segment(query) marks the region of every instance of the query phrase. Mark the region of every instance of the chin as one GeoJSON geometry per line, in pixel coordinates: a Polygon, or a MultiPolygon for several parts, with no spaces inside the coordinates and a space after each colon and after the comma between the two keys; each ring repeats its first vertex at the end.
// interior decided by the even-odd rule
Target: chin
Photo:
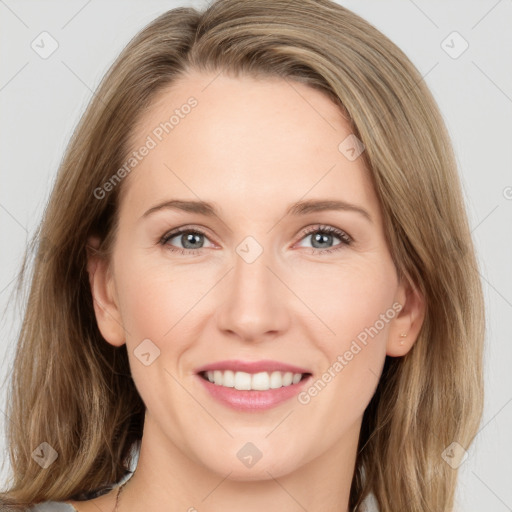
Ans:
{"type": "Polygon", "coordinates": [[[226,475],[229,473],[228,479],[233,481],[242,482],[249,482],[270,480],[287,474],[293,471],[293,468],[289,468],[279,464],[263,464],[261,461],[251,468],[228,468],[224,468],[228,471],[220,474],[226,475]]]}

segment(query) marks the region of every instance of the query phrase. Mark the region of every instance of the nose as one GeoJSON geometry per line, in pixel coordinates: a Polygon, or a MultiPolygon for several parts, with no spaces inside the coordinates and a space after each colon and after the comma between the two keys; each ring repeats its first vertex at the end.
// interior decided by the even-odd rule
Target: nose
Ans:
{"type": "Polygon", "coordinates": [[[235,253],[234,258],[234,267],[223,281],[223,287],[219,290],[221,295],[220,304],[217,310],[217,326],[224,334],[244,341],[259,342],[277,337],[288,329],[290,318],[290,313],[288,307],[291,293],[279,277],[279,271],[276,271],[276,265],[269,252],[264,251],[253,261],[247,260],[235,253]]]}

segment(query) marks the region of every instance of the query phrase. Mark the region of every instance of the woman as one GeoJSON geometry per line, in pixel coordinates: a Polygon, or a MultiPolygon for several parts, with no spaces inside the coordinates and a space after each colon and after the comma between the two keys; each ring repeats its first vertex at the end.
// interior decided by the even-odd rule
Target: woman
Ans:
{"type": "Polygon", "coordinates": [[[134,511],[138,510],[363,511],[371,496],[382,512],[452,510],[458,467],[477,431],[483,404],[482,363],[484,316],[481,286],[451,144],[438,108],[415,67],[391,41],[360,17],[331,1],[219,0],[202,13],[190,8],[171,9],[135,36],[108,72],[75,132],[64,159],[38,235],[37,255],[13,373],[8,430],[13,479],[0,498],[5,510],[134,511]],[[130,470],[137,447],[138,459],[134,474],[130,470]]]}

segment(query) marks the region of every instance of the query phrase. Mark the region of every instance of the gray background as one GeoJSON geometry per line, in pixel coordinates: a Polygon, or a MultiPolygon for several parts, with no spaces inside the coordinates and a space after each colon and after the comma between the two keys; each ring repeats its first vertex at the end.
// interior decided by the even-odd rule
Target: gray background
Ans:
{"type": "MultiPolygon", "coordinates": [[[[422,74],[438,102],[451,134],[459,165],[472,232],[476,243],[487,308],[486,383],[486,406],[480,430],[461,467],[456,510],[468,512],[487,510],[498,512],[512,511],[512,435],[512,340],[510,335],[512,324],[512,150],[512,0],[459,1],[407,0],[354,0],[338,2],[364,17],[394,41],[410,58],[422,74]],[[448,55],[441,43],[455,30],[470,44],[466,51],[456,58],[448,55]]],[[[0,140],[0,312],[0,379],[4,380],[10,369],[22,310],[12,302],[11,293],[26,242],[40,219],[59,163],[72,131],[103,74],[124,46],[137,31],[165,10],[181,5],[205,6],[205,2],[139,1],[30,1],[0,0],[0,95],[2,136],[0,140]],[[58,49],[45,60],[30,47],[33,41],[42,46],[39,35],[46,30],[58,43],[58,49]]],[[[8,472],[6,445],[2,429],[0,436],[3,466],[0,470],[0,488],[4,485],[8,472]]],[[[4,385],[0,390],[0,429],[6,423],[4,385]]],[[[452,37],[444,44],[452,46],[452,53],[460,51],[462,40],[452,37]]]]}

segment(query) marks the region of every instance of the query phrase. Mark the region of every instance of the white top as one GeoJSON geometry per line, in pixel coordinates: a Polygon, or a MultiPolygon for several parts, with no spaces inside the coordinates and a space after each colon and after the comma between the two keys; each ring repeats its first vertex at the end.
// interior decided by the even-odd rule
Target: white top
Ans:
{"type": "Polygon", "coordinates": [[[29,508],[27,512],[77,512],[75,508],[71,505],[63,502],[48,501],[43,503],[38,504],[33,507],[29,508]]]}

